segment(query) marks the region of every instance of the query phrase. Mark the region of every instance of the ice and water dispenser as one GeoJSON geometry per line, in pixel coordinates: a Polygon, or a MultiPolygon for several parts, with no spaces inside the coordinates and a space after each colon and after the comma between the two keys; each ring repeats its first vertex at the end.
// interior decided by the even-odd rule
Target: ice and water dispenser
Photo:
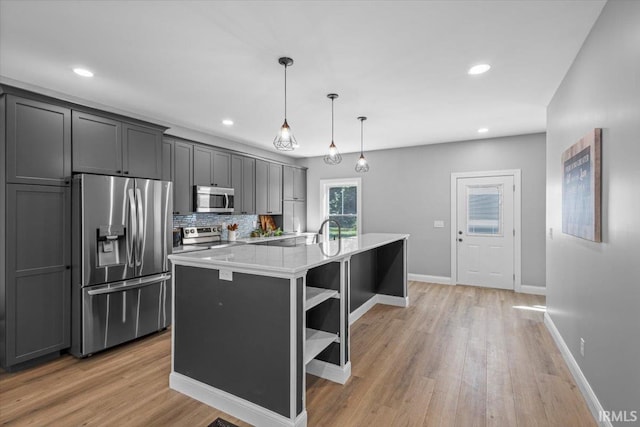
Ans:
{"type": "Polygon", "coordinates": [[[97,255],[98,267],[105,267],[122,264],[121,261],[121,254],[126,256],[126,240],[125,227],[121,225],[109,225],[107,226],[100,226],[97,231],[97,255]]]}

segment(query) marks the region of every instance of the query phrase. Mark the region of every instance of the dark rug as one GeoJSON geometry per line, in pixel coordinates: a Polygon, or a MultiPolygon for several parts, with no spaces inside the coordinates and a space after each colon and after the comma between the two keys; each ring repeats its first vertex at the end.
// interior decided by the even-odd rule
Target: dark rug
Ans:
{"type": "Polygon", "coordinates": [[[212,422],[212,423],[207,426],[209,427],[238,427],[237,425],[230,422],[221,418],[217,418],[217,419],[212,422]]]}

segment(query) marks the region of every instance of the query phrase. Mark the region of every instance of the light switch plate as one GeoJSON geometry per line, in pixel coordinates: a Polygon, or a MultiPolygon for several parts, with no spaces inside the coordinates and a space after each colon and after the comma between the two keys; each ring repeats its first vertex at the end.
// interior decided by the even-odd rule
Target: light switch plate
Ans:
{"type": "Polygon", "coordinates": [[[219,269],[219,279],[222,280],[229,281],[233,281],[233,272],[229,270],[225,270],[221,269],[220,271],[219,269]]]}
{"type": "Polygon", "coordinates": [[[445,225],[443,220],[435,220],[434,223],[434,228],[444,228],[445,225]]]}

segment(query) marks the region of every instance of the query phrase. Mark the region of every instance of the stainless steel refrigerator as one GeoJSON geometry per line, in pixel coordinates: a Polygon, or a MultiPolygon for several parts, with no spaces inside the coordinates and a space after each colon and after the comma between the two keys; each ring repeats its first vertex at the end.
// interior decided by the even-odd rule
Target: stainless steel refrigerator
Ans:
{"type": "Polygon", "coordinates": [[[83,174],[74,176],[72,190],[73,208],[72,213],[73,231],[72,258],[72,355],[82,357],[168,327],[171,320],[171,279],[168,257],[172,247],[172,183],[163,181],[122,177],[83,174]]]}

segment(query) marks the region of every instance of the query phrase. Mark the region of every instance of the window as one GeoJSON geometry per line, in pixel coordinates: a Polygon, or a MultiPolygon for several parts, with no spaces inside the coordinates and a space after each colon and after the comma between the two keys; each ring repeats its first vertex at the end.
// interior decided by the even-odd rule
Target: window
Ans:
{"type": "MultiPolygon", "coordinates": [[[[341,228],[342,237],[351,237],[355,236],[361,232],[360,218],[361,214],[361,178],[354,178],[352,179],[330,180],[321,180],[321,204],[323,208],[323,219],[331,219],[336,221],[340,224],[341,228]]],[[[329,238],[337,237],[338,233],[338,227],[333,223],[329,223],[329,238]]]]}
{"type": "Polygon", "coordinates": [[[492,186],[467,186],[467,233],[471,235],[502,235],[502,185],[492,186]]]}

